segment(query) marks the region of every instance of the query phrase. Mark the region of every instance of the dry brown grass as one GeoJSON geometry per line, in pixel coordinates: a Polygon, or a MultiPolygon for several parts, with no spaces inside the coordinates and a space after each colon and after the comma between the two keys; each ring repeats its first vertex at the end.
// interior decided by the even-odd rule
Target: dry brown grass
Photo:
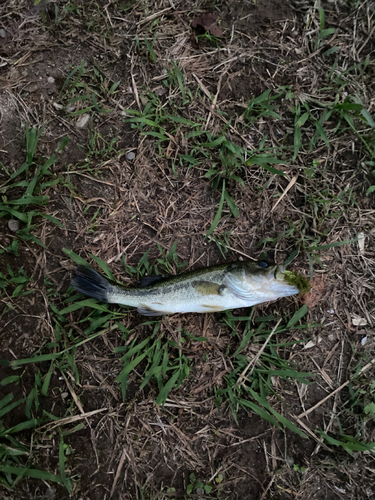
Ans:
{"type": "MultiPolygon", "coordinates": [[[[355,96],[371,114],[374,106],[373,6],[368,0],[357,5],[325,3],[326,25],[337,30],[319,42],[319,11],[308,2],[250,2],[214,3],[175,0],[143,1],[126,6],[124,2],[42,2],[36,7],[10,0],[0,5],[0,16],[7,36],[0,38],[0,140],[0,186],[24,162],[24,125],[43,127],[36,157],[50,157],[67,134],[71,139],[52,170],[60,182],[44,190],[51,199],[45,210],[64,223],[64,230],[43,219],[34,232],[47,248],[20,240],[19,256],[0,254],[0,263],[17,271],[22,265],[32,278],[29,296],[12,298],[8,288],[2,292],[0,321],[3,358],[8,361],[32,356],[56,338],[56,316],[49,303],[62,311],[73,266],[61,249],[65,246],[89,260],[92,253],[107,262],[119,280],[131,283],[121,264],[122,255],[134,267],[147,249],[152,262],[177,241],[177,257],[191,268],[207,266],[227,260],[269,252],[280,262],[298,248],[294,265],[308,274],[313,255],[314,286],[312,294],[303,300],[310,308],[305,320],[314,327],[276,334],[278,356],[313,374],[311,386],[273,376],[274,395],[268,397],[274,408],[309,434],[307,441],[288,431],[277,430],[254,414],[239,410],[237,425],[227,404],[217,409],[213,387],[222,388],[233,367],[232,355],[239,340],[220,315],[180,315],[162,319],[158,333],[161,339],[173,339],[190,362],[190,375],[179,388],[172,391],[163,407],[154,404],[159,388],[152,382],[141,391],[142,367],[131,373],[124,402],[116,378],[123,368],[118,349],[153,332],[134,311],[120,319],[130,333],[124,340],[113,318],[100,335],[76,348],[74,364],[54,365],[48,397],[40,396],[40,407],[60,419],[57,426],[50,422],[36,432],[34,449],[27,431],[20,438],[32,451],[27,464],[59,474],[59,443],[61,431],[70,453],[64,468],[73,480],[73,498],[128,499],[196,498],[373,499],[373,452],[348,452],[323,440],[319,430],[336,438],[345,434],[367,443],[375,441],[373,419],[364,414],[364,406],[373,402],[375,209],[373,197],[365,194],[372,181],[369,154],[360,138],[370,136],[370,127],[356,120],[357,135],[344,123],[338,131],[335,114],[324,124],[330,147],[320,140],[308,149],[316,129],[311,121],[303,128],[305,143],[293,161],[294,108],[307,102],[315,116],[327,105],[355,96]],[[206,148],[195,166],[179,159],[191,155],[198,141],[188,136],[192,125],[163,121],[168,139],[159,148],[157,138],[143,135],[126,121],[130,110],[143,111],[152,101],[152,93],[160,98],[158,111],[198,123],[214,138],[223,135],[249,158],[264,139],[266,147],[276,149],[288,163],[272,165],[285,173],[283,177],[254,164],[236,172],[242,184],[224,172],[217,148],[206,148]],[[217,12],[224,34],[218,45],[202,40],[199,50],[190,43],[192,18],[212,8],[217,12]],[[269,89],[275,94],[288,85],[296,98],[274,100],[280,120],[266,115],[247,125],[243,114],[252,98],[269,89]],[[107,113],[91,108],[88,127],[77,128],[78,118],[66,112],[69,100],[85,93],[94,88],[98,107],[107,113]],[[222,180],[240,212],[236,219],[226,203],[219,222],[210,238],[205,237],[219,208],[222,180]],[[83,60],[86,64],[80,82],[87,86],[70,89],[65,79],[83,60]],[[193,471],[199,481],[213,486],[212,492],[186,494],[193,471]],[[177,60],[186,100],[178,83],[164,85],[177,60]],[[183,329],[207,341],[181,343],[183,329]],[[206,173],[215,167],[220,174],[218,189],[206,173]],[[360,241],[336,246],[332,244],[356,238],[360,241]],[[146,48],[144,37],[152,44],[154,55],[146,48]],[[331,47],[338,47],[332,56],[323,55],[331,47]],[[113,83],[119,81],[116,92],[109,92],[113,83]]],[[[3,498],[69,498],[65,488],[37,480],[23,479],[13,492],[3,489],[3,498]]],[[[19,386],[4,386],[19,397],[27,397],[39,375],[43,381],[50,365],[37,363],[29,365],[19,386]]],[[[60,346],[70,346],[84,335],[85,310],[70,312],[60,346]]],[[[269,315],[290,317],[302,306],[297,298],[257,307],[252,320],[269,315]]],[[[256,339],[243,350],[252,370],[266,346],[256,339]]],[[[1,245],[7,247],[14,237],[2,218],[1,245]]],[[[85,110],[87,101],[73,101],[74,111],[85,110]]],[[[24,406],[11,417],[18,423],[24,419],[24,406]]],[[[14,373],[4,364],[1,379],[14,373]]],[[[242,336],[244,327],[237,323],[237,335],[242,336]]]]}

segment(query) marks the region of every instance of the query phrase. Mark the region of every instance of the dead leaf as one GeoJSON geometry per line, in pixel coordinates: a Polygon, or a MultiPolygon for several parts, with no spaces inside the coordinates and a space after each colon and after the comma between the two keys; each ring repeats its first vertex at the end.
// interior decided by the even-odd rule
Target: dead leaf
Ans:
{"type": "Polygon", "coordinates": [[[315,346],[315,344],[316,346],[315,341],[310,340],[304,347],[304,349],[309,349],[315,346]]]}
{"type": "Polygon", "coordinates": [[[311,290],[300,298],[301,303],[306,305],[310,308],[312,308],[319,304],[321,300],[325,293],[325,280],[323,275],[319,275],[313,277],[310,283],[311,285],[311,290]]]}
{"type": "Polygon", "coordinates": [[[320,336],[319,336],[314,339],[315,340],[310,340],[304,347],[304,349],[309,349],[321,343],[322,339],[320,336]]]}
{"type": "Polygon", "coordinates": [[[194,18],[191,24],[192,28],[200,28],[204,30],[204,32],[208,31],[212,35],[220,38],[223,34],[222,30],[218,27],[217,22],[217,15],[209,13],[205,13],[200,16],[194,18]]]}
{"type": "Polygon", "coordinates": [[[365,326],[367,325],[367,321],[366,319],[354,314],[352,316],[352,324],[355,326],[365,326]]]}

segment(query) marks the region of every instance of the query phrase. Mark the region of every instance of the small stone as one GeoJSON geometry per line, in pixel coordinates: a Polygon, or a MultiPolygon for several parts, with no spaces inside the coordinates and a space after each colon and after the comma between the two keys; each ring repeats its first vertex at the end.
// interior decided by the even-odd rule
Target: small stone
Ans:
{"type": "Polygon", "coordinates": [[[48,83],[51,84],[55,83],[55,79],[54,78],[50,76],[50,77],[47,78],[48,83]]]}
{"type": "Polygon", "coordinates": [[[129,161],[133,161],[135,158],[135,154],[134,152],[131,152],[127,153],[127,158],[129,161]]]}
{"type": "Polygon", "coordinates": [[[142,96],[141,95],[140,100],[143,106],[146,106],[148,102],[148,98],[144,96],[142,96]]]}
{"type": "Polygon", "coordinates": [[[155,93],[157,96],[161,96],[166,94],[167,92],[167,88],[163,86],[160,86],[155,89],[155,93]]]}
{"type": "Polygon", "coordinates": [[[4,29],[2,27],[0,30],[0,36],[1,38],[5,38],[6,37],[6,33],[4,29]]]}
{"type": "Polygon", "coordinates": [[[77,120],[76,125],[77,128],[83,128],[88,124],[90,117],[90,115],[86,113],[82,115],[81,115],[79,119],[77,120]]]}
{"type": "Polygon", "coordinates": [[[29,92],[30,93],[32,93],[38,90],[39,88],[38,84],[36,83],[31,83],[25,90],[29,92]]]}
{"type": "Polygon", "coordinates": [[[291,467],[294,465],[294,458],[290,456],[286,456],[286,459],[285,459],[288,466],[291,467]]]}
{"type": "Polygon", "coordinates": [[[61,110],[63,109],[63,105],[60,104],[56,102],[53,102],[52,104],[55,109],[57,110],[61,110]]]}
{"type": "Polygon", "coordinates": [[[19,222],[18,220],[10,219],[8,222],[8,226],[11,231],[13,232],[17,232],[19,229],[19,222]]]}
{"type": "Polygon", "coordinates": [[[68,106],[67,108],[67,112],[70,113],[74,111],[75,110],[75,106],[68,106]]]}

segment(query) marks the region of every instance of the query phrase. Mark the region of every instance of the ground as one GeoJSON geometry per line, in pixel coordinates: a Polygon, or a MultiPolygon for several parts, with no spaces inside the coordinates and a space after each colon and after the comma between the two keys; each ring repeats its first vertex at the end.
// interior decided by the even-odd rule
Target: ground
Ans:
{"type": "Polygon", "coordinates": [[[369,2],[249,1],[112,0],[108,2],[79,0],[32,2],[0,1],[0,340],[0,492],[3,499],[245,499],[374,499],[375,394],[374,375],[375,137],[374,108],[374,6],[369,2]],[[247,258],[290,261],[290,267],[311,280],[312,290],[307,294],[230,312],[145,318],[134,310],[95,302],[75,293],[69,285],[80,258],[129,286],[144,274],[168,274],[247,258]]]}

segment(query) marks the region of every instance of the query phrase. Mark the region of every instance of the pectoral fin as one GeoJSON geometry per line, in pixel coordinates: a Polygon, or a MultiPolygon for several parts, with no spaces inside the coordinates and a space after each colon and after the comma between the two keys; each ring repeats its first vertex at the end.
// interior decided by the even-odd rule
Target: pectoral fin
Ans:
{"type": "Polygon", "coordinates": [[[137,311],[141,314],[145,316],[161,316],[170,314],[174,314],[171,312],[167,311],[163,311],[155,310],[148,306],[144,304],[140,304],[137,309],[137,311]]]}
{"type": "Polygon", "coordinates": [[[194,285],[195,290],[203,296],[210,295],[220,295],[224,288],[225,288],[224,285],[219,285],[219,284],[206,281],[200,281],[202,280],[193,282],[193,287],[194,285]]]}

